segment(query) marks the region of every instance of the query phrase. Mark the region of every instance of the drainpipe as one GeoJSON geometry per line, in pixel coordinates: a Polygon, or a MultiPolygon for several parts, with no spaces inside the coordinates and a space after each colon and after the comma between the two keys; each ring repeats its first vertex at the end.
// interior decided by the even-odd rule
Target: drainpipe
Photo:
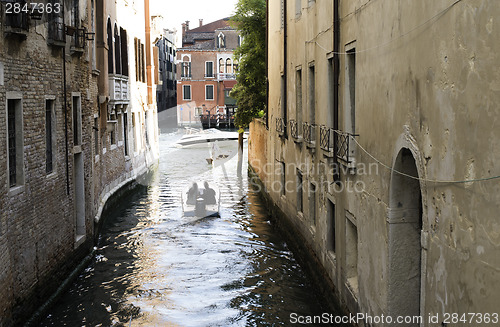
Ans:
{"type": "Polygon", "coordinates": [[[153,91],[152,93],[153,87],[152,77],[151,50],[151,25],[150,21],[151,19],[150,15],[149,0],[144,0],[145,18],[145,31],[146,53],[146,57],[147,65],[146,63],[147,71],[147,87],[148,93],[147,104],[150,105],[153,103],[153,91]]]}
{"type": "Polygon", "coordinates": [[[289,2],[285,0],[283,3],[284,3],[284,25],[283,34],[284,32],[283,40],[283,44],[284,48],[283,52],[284,58],[284,95],[283,104],[284,108],[283,115],[284,125],[285,123],[284,130],[284,135],[285,139],[288,139],[288,135],[287,126],[288,122],[287,115],[288,108],[287,107],[287,62],[288,64],[287,55],[288,51],[287,50],[287,2],[289,2]]]}
{"type": "MultiPolygon", "coordinates": [[[[334,53],[333,56],[334,66],[333,68],[334,72],[333,105],[333,126],[334,130],[338,130],[339,124],[338,125],[339,115],[339,87],[340,65],[339,61],[340,43],[340,23],[339,4],[339,0],[333,0],[334,19],[333,48],[334,53]]],[[[337,162],[338,139],[336,131],[333,133],[334,141],[334,162],[337,162]]],[[[340,180],[339,172],[335,172],[333,177],[335,182],[340,180]]]]}
{"type": "Polygon", "coordinates": [[[268,55],[269,33],[269,0],[266,0],[266,34],[265,38],[266,46],[266,54],[265,61],[266,73],[265,71],[266,77],[266,111],[265,119],[266,129],[269,129],[269,85],[268,62],[269,60],[268,55]]]}
{"type": "MultiPolygon", "coordinates": [[[[64,109],[65,131],[65,150],[66,172],[66,183],[67,195],[71,194],[70,193],[69,169],[69,152],[68,147],[69,149],[68,142],[68,125],[67,110],[68,112],[67,103],[67,92],[66,69],[66,59],[65,61],[66,53],[66,44],[63,47],[62,60],[63,58],[63,89],[64,109]]],[[[64,0],[62,4],[63,8],[63,34],[66,39],[66,34],[65,28],[66,30],[65,19],[65,15],[64,0]]]]}

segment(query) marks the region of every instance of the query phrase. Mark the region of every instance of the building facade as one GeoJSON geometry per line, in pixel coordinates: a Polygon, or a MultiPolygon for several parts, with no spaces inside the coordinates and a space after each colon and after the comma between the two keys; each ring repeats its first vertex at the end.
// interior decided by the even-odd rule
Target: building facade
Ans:
{"type": "Polygon", "coordinates": [[[175,32],[165,29],[164,29],[162,34],[158,38],[155,43],[158,61],[157,78],[157,102],[158,111],[161,112],[170,109],[175,108],[177,104],[176,66],[175,63],[176,52],[175,39],[175,32]]]}
{"type": "Polygon", "coordinates": [[[228,125],[233,121],[236,102],[229,95],[232,88],[236,83],[236,72],[238,68],[238,61],[233,56],[234,49],[240,45],[240,37],[237,31],[229,25],[229,17],[204,25],[200,19],[200,26],[194,29],[189,29],[189,22],[183,23],[182,38],[182,47],[177,52],[177,71],[179,77],[177,83],[177,116],[179,125],[190,125],[202,123],[207,128],[209,124],[213,127],[222,121],[228,125]]]}
{"type": "Polygon", "coordinates": [[[147,36],[148,15],[148,2],[121,3],[117,5],[115,1],[66,0],[51,2],[52,10],[41,9],[42,15],[8,9],[9,3],[2,2],[0,34],[0,137],[0,286],[0,326],[21,325],[54,291],[78,263],[91,251],[105,204],[120,188],[131,183],[157,161],[158,153],[155,96],[148,97],[148,89],[154,90],[154,85],[148,83],[153,65],[151,58],[152,45],[147,36]]]}
{"type": "Polygon", "coordinates": [[[450,1],[414,2],[351,0],[284,0],[268,2],[268,54],[269,100],[266,120],[252,122],[249,145],[249,161],[265,187],[265,192],[304,242],[333,286],[333,292],[347,311],[370,315],[358,323],[362,326],[431,326],[451,324],[450,314],[479,313],[469,324],[482,324],[481,317],[498,317],[496,306],[500,299],[497,281],[500,277],[498,220],[496,215],[499,199],[500,128],[497,120],[500,110],[495,104],[500,101],[498,40],[500,29],[494,22],[500,9],[495,1],[450,1]],[[382,315],[391,317],[392,322],[379,320],[382,315]],[[397,317],[404,317],[406,323],[396,323],[397,317]]]}

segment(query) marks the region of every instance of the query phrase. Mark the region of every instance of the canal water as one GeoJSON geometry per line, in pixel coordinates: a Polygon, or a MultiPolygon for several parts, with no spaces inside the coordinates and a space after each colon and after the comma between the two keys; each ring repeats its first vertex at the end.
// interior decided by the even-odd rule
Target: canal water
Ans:
{"type": "MultiPolygon", "coordinates": [[[[246,143],[243,158],[239,166],[237,155],[215,168],[207,164],[208,148],[194,149],[178,149],[171,145],[183,135],[173,132],[160,134],[160,164],[153,180],[141,191],[126,199],[124,205],[105,218],[94,259],[46,315],[41,326],[290,326],[290,314],[301,316],[321,315],[326,310],[317,290],[310,283],[280,234],[269,222],[268,211],[250,185],[247,175],[246,143]],[[208,181],[210,185],[219,187],[221,194],[221,218],[188,219],[182,216],[181,192],[194,181],[208,181]]],[[[236,146],[225,149],[236,155],[236,146]]]]}

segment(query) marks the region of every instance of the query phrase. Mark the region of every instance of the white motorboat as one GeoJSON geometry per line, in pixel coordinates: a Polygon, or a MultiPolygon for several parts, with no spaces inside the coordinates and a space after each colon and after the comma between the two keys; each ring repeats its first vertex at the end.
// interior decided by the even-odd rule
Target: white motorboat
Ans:
{"type": "Polygon", "coordinates": [[[181,194],[182,209],[184,217],[195,217],[199,218],[210,217],[220,217],[220,193],[217,187],[213,187],[208,184],[209,183],[204,181],[203,188],[199,188],[197,183],[193,183],[190,187],[184,190],[181,194]]]}
{"type": "MultiPolygon", "coordinates": [[[[193,147],[206,147],[210,146],[210,143],[217,141],[220,146],[233,145],[237,145],[238,136],[238,132],[226,131],[221,131],[212,127],[211,129],[203,130],[194,132],[192,131],[188,134],[184,135],[180,140],[175,143],[176,147],[184,148],[193,147]]],[[[246,135],[243,136],[246,138],[246,135]]]]}

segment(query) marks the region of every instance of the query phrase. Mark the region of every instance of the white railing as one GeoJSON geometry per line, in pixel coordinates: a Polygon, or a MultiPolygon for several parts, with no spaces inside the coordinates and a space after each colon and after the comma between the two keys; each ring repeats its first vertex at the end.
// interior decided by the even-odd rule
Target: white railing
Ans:
{"type": "Polygon", "coordinates": [[[218,77],[217,75],[218,80],[235,80],[236,78],[236,74],[232,73],[218,73],[218,77]]]}

